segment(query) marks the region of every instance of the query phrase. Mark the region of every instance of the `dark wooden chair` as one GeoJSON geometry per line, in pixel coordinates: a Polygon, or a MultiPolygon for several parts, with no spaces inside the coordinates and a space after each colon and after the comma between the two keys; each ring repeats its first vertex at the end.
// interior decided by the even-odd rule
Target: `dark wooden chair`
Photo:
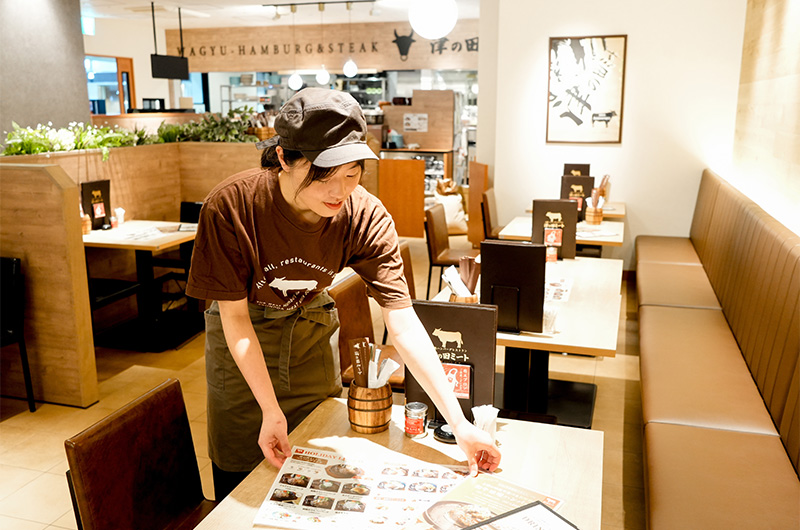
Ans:
{"type": "MultiPolygon", "coordinates": [[[[373,322],[365,284],[358,274],[352,273],[331,286],[328,291],[335,302],[338,310],[340,323],[338,343],[342,381],[344,385],[349,385],[353,379],[353,369],[349,351],[351,340],[367,337],[371,343],[375,343],[373,322]]],[[[404,391],[404,364],[396,349],[389,345],[379,345],[381,352],[381,359],[389,357],[400,364],[400,368],[390,377],[389,382],[394,390],[404,391]]]]}
{"type": "MultiPolygon", "coordinates": [[[[461,250],[451,249],[449,243],[449,236],[444,208],[442,204],[436,203],[425,211],[426,218],[425,225],[425,231],[429,261],[429,265],[426,298],[430,299],[430,287],[433,267],[439,267],[443,269],[450,266],[458,266],[461,257],[466,256],[477,257],[481,251],[477,249],[471,249],[461,250]]],[[[441,290],[441,275],[439,281],[439,290],[441,290]]]]}
{"type": "MultiPolygon", "coordinates": [[[[171,303],[183,299],[185,295],[185,283],[188,277],[194,245],[194,240],[181,244],[178,248],[158,254],[153,257],[153,266],[174,269],[158,278],[162,283],[177,282],[177,292],[173,286],[172,292],[166,291],[162,292],[162,299],[171,303]]],[[[198,223],[203,202],[182,201],[180,207],[180,223],[198,223]]],[[[186,296],[186,307],[192,311],[199,311],[205,308],[196,300],[186,296]]]]}
{"type": "Polygon", "coordinates": [[[218,503],[204,499],[194,445],[179,381],[175,379],[168,380],[65,442],[68,465],[67,477],[78,527],[83,530],[113,529],[118,530],[163,529],[178,530],[194,528],[218,503]]]}
{"type": "Polygon", "coordinates": [[[482,195],[481,209],[484,231],[484,239],[499,239],[499,233],[505,227],[498,223],[496,201],[493,187],[488,189],[482,195]]]}
{"type": "Polygon", "coordinates": [[[33,413],[36,409],[33,391],[32,381],[24,335],[24,323],[25,291],[24,278],[21,268],[21,262],[19,258],[1,257],[0,262],[0,348],[15,344],[18,345],[29,410],[33,413]]]}

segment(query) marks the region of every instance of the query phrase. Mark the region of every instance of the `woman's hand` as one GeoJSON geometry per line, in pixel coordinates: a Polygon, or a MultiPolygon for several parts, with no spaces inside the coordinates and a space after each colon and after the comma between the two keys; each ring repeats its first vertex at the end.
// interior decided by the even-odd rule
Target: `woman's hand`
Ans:
{"type": "Polygon", "coordinates": [[[479,468],[481,470],[492,472],[498,468],[501,458],[501,453],[491,439],[489,434],[479,429],[471,423],[465,421],[456,426],[453,430],[458,446],[466,455],[470,472],[470,476],[477,476],[479,468]]]}
{"type": "Polygon", "coordinates": [[[259,436],[258,443],[267,461],[276,468],[280,469],[282,465],[291,452],[291,446],[289,445],[287,433],[287,423],[285,417],[279,408],[276,412],[267,413],[263,413],[262,425],[259,436]]]}

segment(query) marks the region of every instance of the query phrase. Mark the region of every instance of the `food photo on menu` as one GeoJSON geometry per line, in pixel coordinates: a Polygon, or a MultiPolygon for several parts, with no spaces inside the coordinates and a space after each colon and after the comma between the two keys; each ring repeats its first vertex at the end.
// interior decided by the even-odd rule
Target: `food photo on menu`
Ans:
{"type": "Polygon", "coordinates": [[[395,452],[386,453],[391,459],[373,460],[343,455],[334,452],[298,447],[294,447],[291,455],[282,466],[255,518],[254,524],[298,530],[313,529],[342,529],[401,528],[414,523],[415,519],[444,493],[456,487],[468,474],[467,466],[442,466],[414,459],[395,452]]]}

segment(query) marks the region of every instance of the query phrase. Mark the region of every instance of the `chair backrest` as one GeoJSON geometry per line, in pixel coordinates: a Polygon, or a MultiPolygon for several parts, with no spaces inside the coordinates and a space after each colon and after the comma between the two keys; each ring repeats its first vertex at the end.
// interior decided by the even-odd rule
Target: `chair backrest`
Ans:
{"type": "Polygon", "coordinates": [[[426,233],[426,239],[428,247],[430,263],[435,265],[438,261],[437,258],[444,252],[449,249],[449,237],[445,212],[444,207],[441,203],[436,203],[425,211],[426,219],[425,225],[426,233]]]}
{"type": "Polygon", "coordinates": [[[198,223],[200,214],[203,202],[182,201],[180,207],[180,222],[191,223],[198,223]]]}
{"type": "Polygon", "coordinates": [[[340,368],[342,372],[352,364],[349,352],[349,340],[367,337],[371,343],[375,343],[373,323],[365,284],[358,274],[352,273],[333,285],[328,290],[330,296],[334,299],[338,312],[340,323],[338,343],[339,348],[340,368]]]}
{"type": "Polygon", "coordinates": [[[404,275],[408,285],[409,294],[412,299],[416,299],[416,295],[412,261],[409,242],[405,240],[401,240],[399,244],[400,251],[404,267],[404,275]]]}
{"type": "Polygon", "coordinates": [[[18,341],[23,332],[24,312],[24,278],[22,274],[20,258],[2,257],[0,261],[0,325],[2,325],[2,346],[18,341]]]}
{"type": "Polygon", "coordinates": [[[496,232],[499,226],[497,215],[494,188],[488,188],[482,195],[482,210],[484,226],[484,232],[485,238],[496,238],[496,232]]]}
{"type": "Polygon", "coordinates": [[[198,506],[214,505],[203,496],[200,476],[187,415],[179,381],[170,379],[78,434],[66,440],[65,445],[77,516],[85,530],[114,529],[154,529],[171,528],[191,517],[196,517],[198,506]]]}

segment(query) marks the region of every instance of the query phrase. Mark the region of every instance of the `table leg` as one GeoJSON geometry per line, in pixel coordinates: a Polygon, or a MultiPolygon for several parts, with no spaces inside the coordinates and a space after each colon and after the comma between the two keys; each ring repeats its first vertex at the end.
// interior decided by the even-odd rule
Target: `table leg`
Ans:
{"type": "Polygon", "coordinates": [[[503,408],[517,411],[534,413],[556,417],[558,424],[585,428],[591,428],[593,411],[596,393],[596,385],[584,383],[549,379],[549,352],[511,347],[506,347],[503,390],[504,394],[503,408]]]}
{"type": "Polygon", "coordinates": [[[136,250],[135,255],[137,279],[140,287],[137,297],[138,314],[141,319],[152,319],[156,318],[160,312],[160,301],[159,297],[155,296],[153,259],[153,255],[151,251],[136,250]],[[159,304],[158,308],[155,304],[159,304]]]}

